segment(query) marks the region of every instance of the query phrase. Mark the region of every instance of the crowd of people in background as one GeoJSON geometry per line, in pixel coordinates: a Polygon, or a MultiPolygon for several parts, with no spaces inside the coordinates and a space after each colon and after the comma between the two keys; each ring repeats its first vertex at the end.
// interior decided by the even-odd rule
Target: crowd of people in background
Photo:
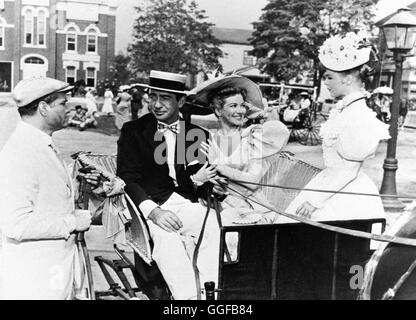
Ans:
{"type": "Polygon", "coordinates": [[[139,88],[128,85],[123,85],[119,87],[116,97],[111,88],[107,87],[102,98],[98,97],[96,89],[87,87],[84,80],[79,80],[74,84],[74,88],[69,94],[68,103],[72,104],[75,109],[70,118],[69,125],[77,128],[82,131],[88,128],[94,128],[98,126],[98,122],[97,118],[104,116],[114,117],[115,127],[120,130],[125,122],[137,119],[141,117],[149,112],[148,108],[149,100],[148,94],[139,88]]]}
{"type": "MultiPolygon", "coordinates": [[[[387,92],[382,93],[377,91],[377,89],[368,97],[367,102],[368,107],[374,111],[377,115],[377,118],[385,123],[389,123],[391,118],[391,111],[393,99],[392,98],[393,91],[387,92]]],[[[411,105],[410,101],[406,98],[402,98],[400,102],[399,109],[399,128],[403,128],[405,123],[406,117],[411,105]]]]}
{"type": "MultiPolygon", "coordinates": [[[[75,84],[68,103],[73,103],[76,108],[70,120],[70,125],[76,127],[81,131],[90,128],[97,127],[98,123],[97,118],[101,116],[109,116],[114,117],[114,125],[120,131],[125,122],[138,119],[149,112],[148,108],[149,100],[148,94],[141,87],[132,85],[121,85],[116,94],[110,87],[106,87],[102,97],[98,97],[96,88],[87,87],[84,80],[79,80],[75,84]]],[[[277,117],[284,122],[302,122],[303,115],[307,115],[309,111],[313,108],[313,103],[317,103],[318,112],[321,109],[312,92],[306,90],[292,89],[285,89],[280,94],[280,90],[276,91],[280,98],[273,100],[272,98],[268,99],[268,105],[272,107],[278,105],[277,117]]],[[[367,106],[377,114],[377,118],[385,123],[389,123],[391,116],[392,96],[393,90],[384,85],[372,92],[367,92],[367,106]],[[391,91],[383,90],[379,91],[381,87],[391,91]]],[[[403,97],[400,104],[399,119],[399,128],[403,128],[408,111],[411,105],[410,101],[403,97]]]]}
{"type": "MultiPolygon", "coordinates": [[[[317,111],[322,111],[322,103],[318,100],[314,99],[313,95],[309,92],[293,89],[285,88],[281,94],[279,89],[273,96],[278,96],[277,100],[269,97],[268,102],[271,106],[277,107],[281,120],[288,123],[301,122],[302,120],[302,116],[308,112],[313,108],[313,103],[316,103],[315,107],[317,111]]],[[[371,91],[366,91],[367,99],[367,106],[377,114],[377,118],[385,123],[390,123],[393,98],[393,90],[384,84],[382,86],[371,91]]],[[[399,109],[399,128],[403,128],[405,123],[406,118],[408,111],[412,109],[412,104],[410,100],[406,98],[401,98],[399,109]]],[[[327,101],[331,106],[335,106],[337,102],[331,99],[327,101]]],[[[326,113],[330,112],[328,109],[326,113]]]]}

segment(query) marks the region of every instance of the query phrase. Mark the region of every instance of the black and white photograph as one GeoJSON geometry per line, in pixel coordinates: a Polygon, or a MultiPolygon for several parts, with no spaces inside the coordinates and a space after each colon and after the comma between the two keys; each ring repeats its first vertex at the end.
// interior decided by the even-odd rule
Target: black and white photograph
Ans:
{"type": "Polygon", "coordinates": [[[260,316],[259,301],[308,300],[416,300],[416,9],[415,0],[0,0],[0,300],[134,300],[145,306],[155,299],[161,303],[149,311],[157,318],[226,316],[224,317],[260,316]]]}

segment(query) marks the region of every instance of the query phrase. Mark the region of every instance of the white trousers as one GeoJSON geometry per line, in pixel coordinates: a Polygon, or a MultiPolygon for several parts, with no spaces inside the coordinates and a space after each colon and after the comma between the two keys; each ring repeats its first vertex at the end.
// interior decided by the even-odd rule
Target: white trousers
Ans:
{"type": "MultiPolygon", "coordinates": [[[[169,199],[161,206],[162,209],[171,211],[176,214],[183,224],[183,228],[177,232],[168,232],[148,221],[150,232],[154,245],[152,256],[156,262],[175,300],[182,300],[195,299],[197,295],[196,286],[195,275],[192,263],[193,248],[198,240],[207,208],[197,203],[193,203],[174,192],[169,199]]],[[[203,284],[208,281],[213,281],[218,285],[219,250],[220,232],[216,217],[215,212],[211,209],[206,225],[202,242],[199,251],[197,265],[199,271],[201,286],[203,289],[203,284]]]]}

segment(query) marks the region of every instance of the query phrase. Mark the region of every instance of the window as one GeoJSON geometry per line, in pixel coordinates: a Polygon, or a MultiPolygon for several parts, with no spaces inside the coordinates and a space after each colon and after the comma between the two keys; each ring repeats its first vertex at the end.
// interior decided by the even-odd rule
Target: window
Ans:
{"type": "Polygon", "coordinates": [[[254,57],[250,55],[249,56],[249,51],[244,51],[243,58],[243,65],[247,65],[252,66],[254,65],[254,57]]]}
{"type": "Polygon", "coordinates": [[[95,30],[89,30],[87,36],[87,52],[92,53],[96,53],[97,51],[97,35],[95,30]]]}
{"type": "Polygon", "coordinates": [[[45,45],[46,31],[46,15],[44,11],[39,11],[37,18],[37,40],[39,46],[43,46],[45,45]]]}
{"type": "Polygon", "coordinates": [[[69,30],[68,28],[67,39],[67,51],[76,51],[77,49],[77,36],[76,31],[74,28],[70,28],[69,30]]]}
{"type": "Polygon", "coordinates": [[[66,82],[72,85],[73,84],[75,83],[76,79],[76,68],[73,66],[68,66],[66,69],[66,82]]]}
{"type": "Polygon", "coordinates": [[[33,28],[34,28],[33,24],[34,22],[33,13],[31,9],[27,9],[24,16],[25,32],[25,44],[33,44],[33,28]]]}
{"type": "Polygon", "coordinates": [[[40,59],[42,58],[34,57],[30,57],[26,59],[25,59],[24,63],[29,64],[45,64],[44,60],[40,59]]]}
{"type": "Polygon", "coordinates": [[[95,87],[96,83],[96,69],[92,67],[88,67],[86,73],[86,83],[88,87],[95,87]]]}

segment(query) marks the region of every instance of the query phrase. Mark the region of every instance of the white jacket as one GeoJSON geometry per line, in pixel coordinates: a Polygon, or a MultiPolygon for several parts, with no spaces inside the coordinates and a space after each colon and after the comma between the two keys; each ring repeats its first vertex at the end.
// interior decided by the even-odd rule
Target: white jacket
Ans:
{"type": "Polygon", "coordinates": [[[16,129],[0,153],[0,227],[2,238],[2,247],[0,253],[0,299],[69,299],[73,297],[74,282],[77,264],[77,252],[75,242],[75,236],[71,233],[75,228],[74,206],[72,184],[66,167],[51,147],[52,140],[50,136],[22,121],[18,125],[16,129]]]}

